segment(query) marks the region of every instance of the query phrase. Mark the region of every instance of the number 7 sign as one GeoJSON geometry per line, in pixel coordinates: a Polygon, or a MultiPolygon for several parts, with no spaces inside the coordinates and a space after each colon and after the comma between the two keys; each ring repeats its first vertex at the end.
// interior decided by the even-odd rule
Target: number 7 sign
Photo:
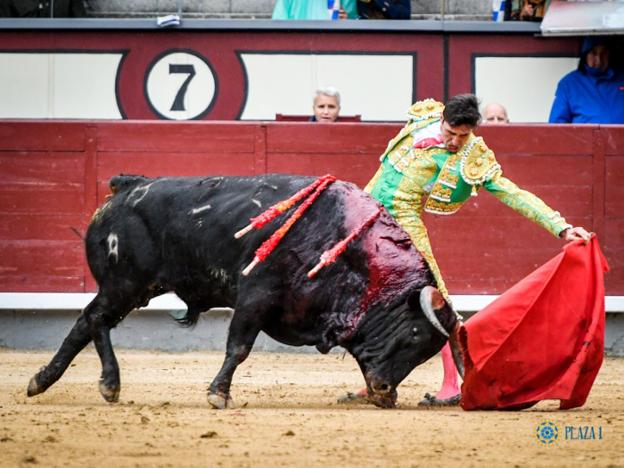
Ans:
{"type": "Polygon", "coordinates": [[[187,120],[199,118],[208,112],[215,99],[217,85],[215,76],[207,59],[190,50],[168,51],[156,58],[147,70],[145,84],[145,95],[152,110],[162,118],[176,120],[187,120]]]}

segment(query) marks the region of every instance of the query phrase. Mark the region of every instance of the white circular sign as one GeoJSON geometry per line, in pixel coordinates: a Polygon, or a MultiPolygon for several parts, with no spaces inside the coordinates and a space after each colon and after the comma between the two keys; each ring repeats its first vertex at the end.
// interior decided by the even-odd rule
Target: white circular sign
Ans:
{"type": "Polygon", "coordinates": [[[157,58],[147,71],[145,87],[145,94],[150,105],[157,114],[167,119],[178,120],[188,120],[200,117],[206,113],[213,103],[216,93],[217,82],[211,68],[207,60],[194,52],[188,51],[176,51],[167,53],[157,58]]]}

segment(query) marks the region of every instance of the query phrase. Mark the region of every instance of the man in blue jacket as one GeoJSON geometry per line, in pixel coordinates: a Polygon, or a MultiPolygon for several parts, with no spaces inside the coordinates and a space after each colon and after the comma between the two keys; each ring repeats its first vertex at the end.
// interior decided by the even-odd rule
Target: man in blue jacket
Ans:
{"type": "Polygon", "coordinates": [[[569,73],[559,81],[549,119],[549,123],[587,123],[620,124],[624,123],[624,72],[610,67],[610,50],[607,38],[599,37],[590,37],[583,41],[578,69],[569,73]]]}

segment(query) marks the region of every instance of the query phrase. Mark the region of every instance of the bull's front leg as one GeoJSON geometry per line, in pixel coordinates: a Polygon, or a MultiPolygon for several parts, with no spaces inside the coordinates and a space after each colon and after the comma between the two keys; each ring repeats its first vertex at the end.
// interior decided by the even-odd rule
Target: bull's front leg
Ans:
{"type": "Polygon", "coordinates": [[[212,382],[209,388],[208,399],[208,403],[216,409],[223,409],[232,405],[232,400],[230,394],[230,388],[234,372],[239,364],[241,364],[248,356],[260,331],[259,320],[260,313],[254,317],[243,313],[238,312],[242,309],[236,308],[229,329],[225,360],[219,372],[212,382]]]}

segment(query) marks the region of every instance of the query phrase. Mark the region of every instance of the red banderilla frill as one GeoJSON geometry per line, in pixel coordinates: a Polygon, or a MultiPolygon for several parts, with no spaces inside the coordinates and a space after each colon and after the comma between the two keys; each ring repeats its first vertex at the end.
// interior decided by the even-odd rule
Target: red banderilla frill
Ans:
{"type": "MultiPolygon", "coordinates": [[[[326,181],[330,181],[330,183],[336,180],[335,176],[327,174],[316,179],[313,183],[302,189],[286,200],[281,201],[275,204],[259,215],[250,219],[250,223],[247,226],[235,233],[234,238],[240,238],[253,229],[259,229],[289,209],[302,199],[308,196],[320,185],[326,181]]],[[[328,184],[325,184],[325,188],[328,184]]]]}
{"type": "Polygon", "coordinates": [[[312,278],[324,267],[336,261],[337,257],[345,251],[349,243],[361,234],[362,232],[370,227],[381,213],[381,209],[379,209],[359,226],[350,233],[346,238],[339,242],[333,247],[327,250],[321,255],[319,263],[307,273],[308,278],[312,278]]]}
{"type": "Polygon", "coordinates": [[[251,219],[252,223],[246,228],[238,232],[237,235],[242,232],[239,237],[240,237],[253,228],[261,227],[295,204],[299,200],[306,196],[306,200],[302,203],[285,223],[277,230],[256,250],[254,259],[242,272],[246,277],[256,265],[265,260],[276,247],[292,226],[312,204],[321,193],[332,183],[337,179],[331,175],[326,175],[317,179],[314,183],[298,192],[290,198],[273,206],[260,215],[251,219]]]}

